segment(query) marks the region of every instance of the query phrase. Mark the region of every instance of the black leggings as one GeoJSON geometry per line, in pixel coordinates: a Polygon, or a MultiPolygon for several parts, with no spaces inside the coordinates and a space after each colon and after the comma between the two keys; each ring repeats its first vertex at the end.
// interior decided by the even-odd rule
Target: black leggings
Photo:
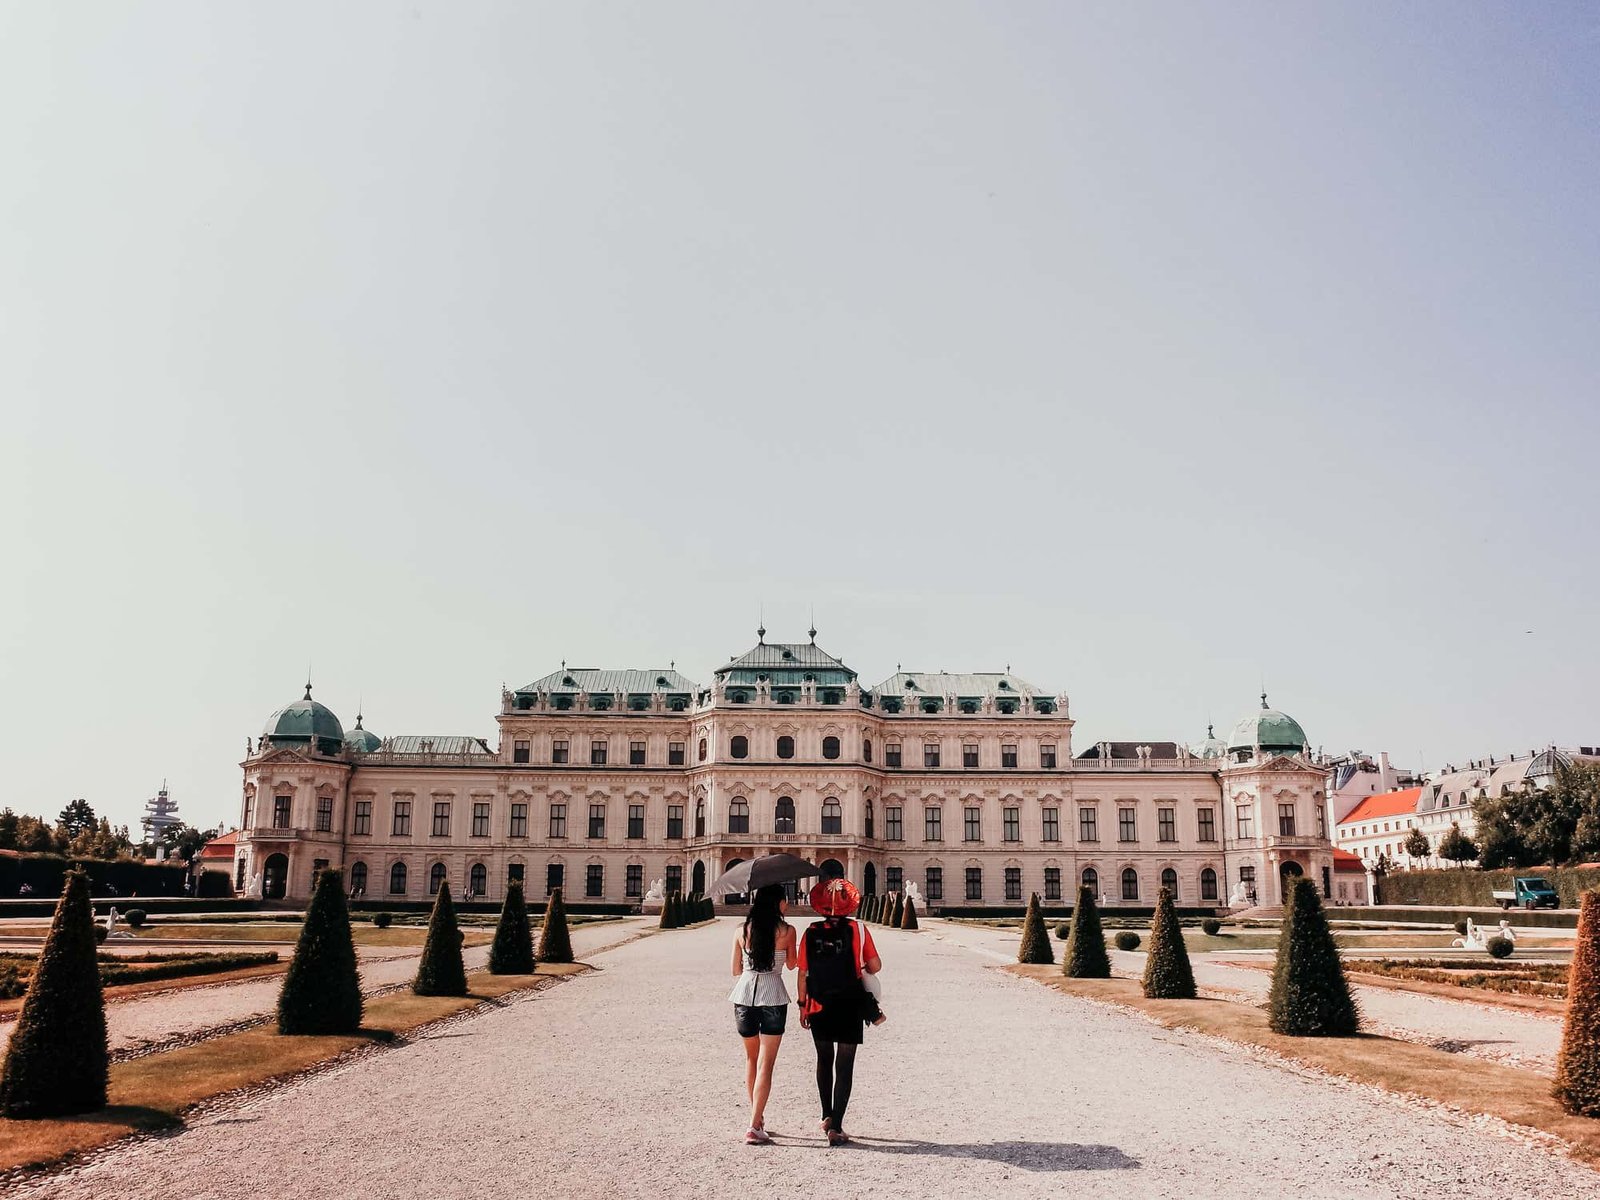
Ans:
{"type": "Polygon", "coordinates": [[[823,1116],[830,1120],[832,1129],[841,1130],[852,1090],[854,1061],[858,1045],[827,1041],[813,1029],[813,1039],[817,1054],[817,1083],[823,1116]]]}

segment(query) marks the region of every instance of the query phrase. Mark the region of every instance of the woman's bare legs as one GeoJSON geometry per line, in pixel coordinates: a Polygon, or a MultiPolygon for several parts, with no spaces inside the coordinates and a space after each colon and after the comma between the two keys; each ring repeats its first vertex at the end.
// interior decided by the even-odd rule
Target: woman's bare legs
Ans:
{"type": "MultiPolygon", "coordinates": [[[[752,1116],[751,1121],[752,1128],[764,1130],[764,1111],[771,1092],[775,1061],[783,1035],[764,1035],[759,1036],[759,1057],[752,1054],[750,1071],[752,1116]]],[[[754,1039],[746,1039],[748,1046],[754,1039]]]]}
{"type": "Polygon", "coordinates": [[[758,1065],[758,1058],[760,1039],[755,1036],[742,1038],[747,1057],[746,1080],[747,1099],[754,1105],[754,1096],[758,1065]]]}

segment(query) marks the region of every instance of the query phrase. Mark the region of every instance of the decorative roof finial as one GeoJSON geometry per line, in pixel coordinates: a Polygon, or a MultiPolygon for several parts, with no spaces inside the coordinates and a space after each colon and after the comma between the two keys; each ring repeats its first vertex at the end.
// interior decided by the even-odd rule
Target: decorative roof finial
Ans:
{"type": "Polygon", "coordinates": [[[1261,706],[1264,711],[1269,707],[1267,698],[1267,694],[1264,689],[1261,695],[1261,706]]]}
{"type": "Polygon", "coordinates": [[[1213,723],[1208,722],[1208,739],[1214,739],[1215,736],[1213,723]]]}
{"type": "Polygon", "coordinates": [[[815,626],[814,611],[814,606],[812,606],[810,616],[810,627],[808,631],[811,643],[815,644],[815,639],[817,635],[817,630],[815,626]]]}
{"type": "Polygon", "coordinates": [[[305,686],[305,693],[303,698],[307,701],[311,699],[312,684],[309,678],[308,679],[305,686]]]}
{"type": "Polygon", "coordinates": [[[764,625],[764,604],[758,602],[758,644],[764,644],[764,638],[767,631],[764,625]]]}

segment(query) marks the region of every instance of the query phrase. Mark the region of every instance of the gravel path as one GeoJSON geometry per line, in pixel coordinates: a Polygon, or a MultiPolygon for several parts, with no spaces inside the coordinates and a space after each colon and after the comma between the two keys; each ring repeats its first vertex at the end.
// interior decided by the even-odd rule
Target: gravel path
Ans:
{"type": "Polygon", "coordinates": [[[809,1039],[797,1030],[784,1042],[768,1124],[780,1140],[770,1149],[743,1146],[742,1054],[732,1033],[726,967],[731,920],[713,927],[645,937],[599,956],[597,971],[406,1046],[367,1057],[201,1117],[180,1135],[131,1143],[77,1169],[19,1189],[29,1200],[87,1200],[98,1197],[256,1200],[264,1188],[291,1190],[298,1199],[379,1195],[758,1196],[823,1189],[831,1196],[1013,1195],[1276,1196],[1301,1191],[1352,1197],[1592,1194],[1600,1178],[1569,1159],[1442,1110],[1266,1062],[1218,1041],[1176,1031],[988,969],[994,960],[937,935],[878,931],[890,1022],[862,1048],[849,1124],[859,1141],[849,1149],[826,1150],[817,1132],[809,1039]]]}
{"type": "MultiPolygon", "coordinates": [[[[259,979],[197,987],[107,1004],[109,1042],[113,1054],[125,1054],[183,1039],[188,1041],[210,1030],[228,1028],[263,1018],[274,1012],[283,977],[276,975],[259,979]]],[[[421,948],[360,948],[362,989],[366,995],[410,980],[414,975],[421,948]]],[[[581,957],[625,939],[655,922],[634,919],[574,926],[571,933],[575,953],[581,957]]],[[[463,956],[469,969],[486,964],[489,945],[467,948],[463,956]]],[[[9,1042],[15,1021],[0,1025],[0,1053],[9,1042]]],[[[277,946],[284,958],[292,957],[292,945],[286,954],[277,946]]]]}
{"type": "MultiPolygon", "coordinates": [[[[1553,1076],[1562,1033],[1561,1020],[1555,1016],[1433,996],[1356,985],[1354,989],[1368,1031],[1459,1052],[1553,1076]]],[[[1265,1003],[1270,989],[1270,971],[1232,965],[1201,955],[1191,957],[1197,984],[1204,990],[1235,995],[1251,1003],[1265,1003]]],[[[932,927],[938,936],[994,958],[1014,962],[1019,934],[991,927],[933,922],[932,927]]],[[[1110,950],[1115,974],[1137,978],[1142,975],[1146,956],[1141,952],[1123,952],[1110,950]]],[[[1054,941],[1058,961],[1063,943],[1054,941]]]]}

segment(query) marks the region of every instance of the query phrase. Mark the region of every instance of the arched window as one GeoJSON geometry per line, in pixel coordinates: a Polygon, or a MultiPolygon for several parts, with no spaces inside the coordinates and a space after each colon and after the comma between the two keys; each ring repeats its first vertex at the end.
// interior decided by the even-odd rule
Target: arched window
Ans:
{"type": "Polygon", "coordinates": [[[1173,868],[1165,868],[1161,873],[1161,886],[1168,891],[1175,904],[1179,898],[1177,874],[1173,868]]]}
{"type": "Polygon", "coordinates": [[[444,884],[446,880],[446,866],[441,862],[436,862],[430,870],[429,885],[429,895],[435,895],[444,884]]]}
{"type": "Polygon", "coordinates": [[[840,758],[841,748],[840,738],[834,736],[826,736],[822,742],[822,754],[824,759],[836,759],[840,758]]]}
{"type": "Polygon", "coordinates": [[[874,837],[874,802],[869,797],[865,800],[864,815],[864,836],[870,839],[874,837]]]}
{"type": "Polygon", "coordinates": [[[392,865],[389,878],[389,893],[393,895],[404,895],[407,888],[407,870],[404,862],[397,862],[392,865]]]}
{"type": "Polygon", "coordinates": [[[1217,876],[1214,869],[1207,867],[1201,871],[1201,899],[1214,901],[1218,899],[1217,886],[1217,876]]]}
{"type": "Polygon", "coordinates": [[[872,743],[870,738],[863,738],[863,758],[865,762],[870,763],[873,761],[873,752],[872,743]]]}
{"type": "Polygon", "coordinates": [[[731,801],[729,807],[728,829],[729,833],[749,833],[749,806],[747,800],[742,797],[734,797],[731,801]]]}
{"type": "Polygon", "coordinates": [[[350,890],[353,895],[361,895],[366,892],[368,869],[365,861],[357,861],[352,864],[350,871],[350,890]]]}
{"type": "Polygon", "coordinates": [[[787,797],[780,797],[776,803],[775,812],[775,833],[795,833],[796,809],[794,799],[787,797]]]}
{"type": "Polygon", "coordinates": [[[840,802],[835,798],[828,798],[823,802],[822,811],[821,833],[826,834],[842,834],[842,808],[840,802]]]}
{"type": "Polygon", "coordinates": [[[706,836],[706,824],[705,803],[702,799],[696,801],[695,816],[695,837],[700,838],[706,836]]]}
{"type": "Polygon", "coordinates": [[[790,736],[785,735],[777,737],[776,748],[777,757],[781,759],[790,759],[794,757],[794,739],[790,736]]]}
{"type": "Polygon", "coordinates": [[[748,755],[748,738],[743,735],[734,735],[730,740],[730,757],[736,759],[745,759],[748,755]]]}
{"type": "Polygon", "coordinates": [[[1082,885],[1090,890],[1093,895],[1098,896],[1099,892],[1098,876],[1095,868],[1090,867],[1084,869],[1081,877],[1082,885]]]}
{"type": "Polygon", "coordinates": [[[477,863],[472,866],[470,874],[470,891],[473,896],[481,896],[485,894],[487,889],[487,873],[485,864],[477,863]]]}
{"type": "Polygon", "coordinates": [[[1137,900],[1139,896],[1139,884],[1137,872],[1130,867],[1123,870],[1121,877],[1121,896],[1123,900],[1137,900]]]}
{"type": "Polygon", "coordinates": [[[706,738],[701,738],[698,743],[698,761],[704,762],[707,758],[708,752],[708,742],[706,738]]]}

